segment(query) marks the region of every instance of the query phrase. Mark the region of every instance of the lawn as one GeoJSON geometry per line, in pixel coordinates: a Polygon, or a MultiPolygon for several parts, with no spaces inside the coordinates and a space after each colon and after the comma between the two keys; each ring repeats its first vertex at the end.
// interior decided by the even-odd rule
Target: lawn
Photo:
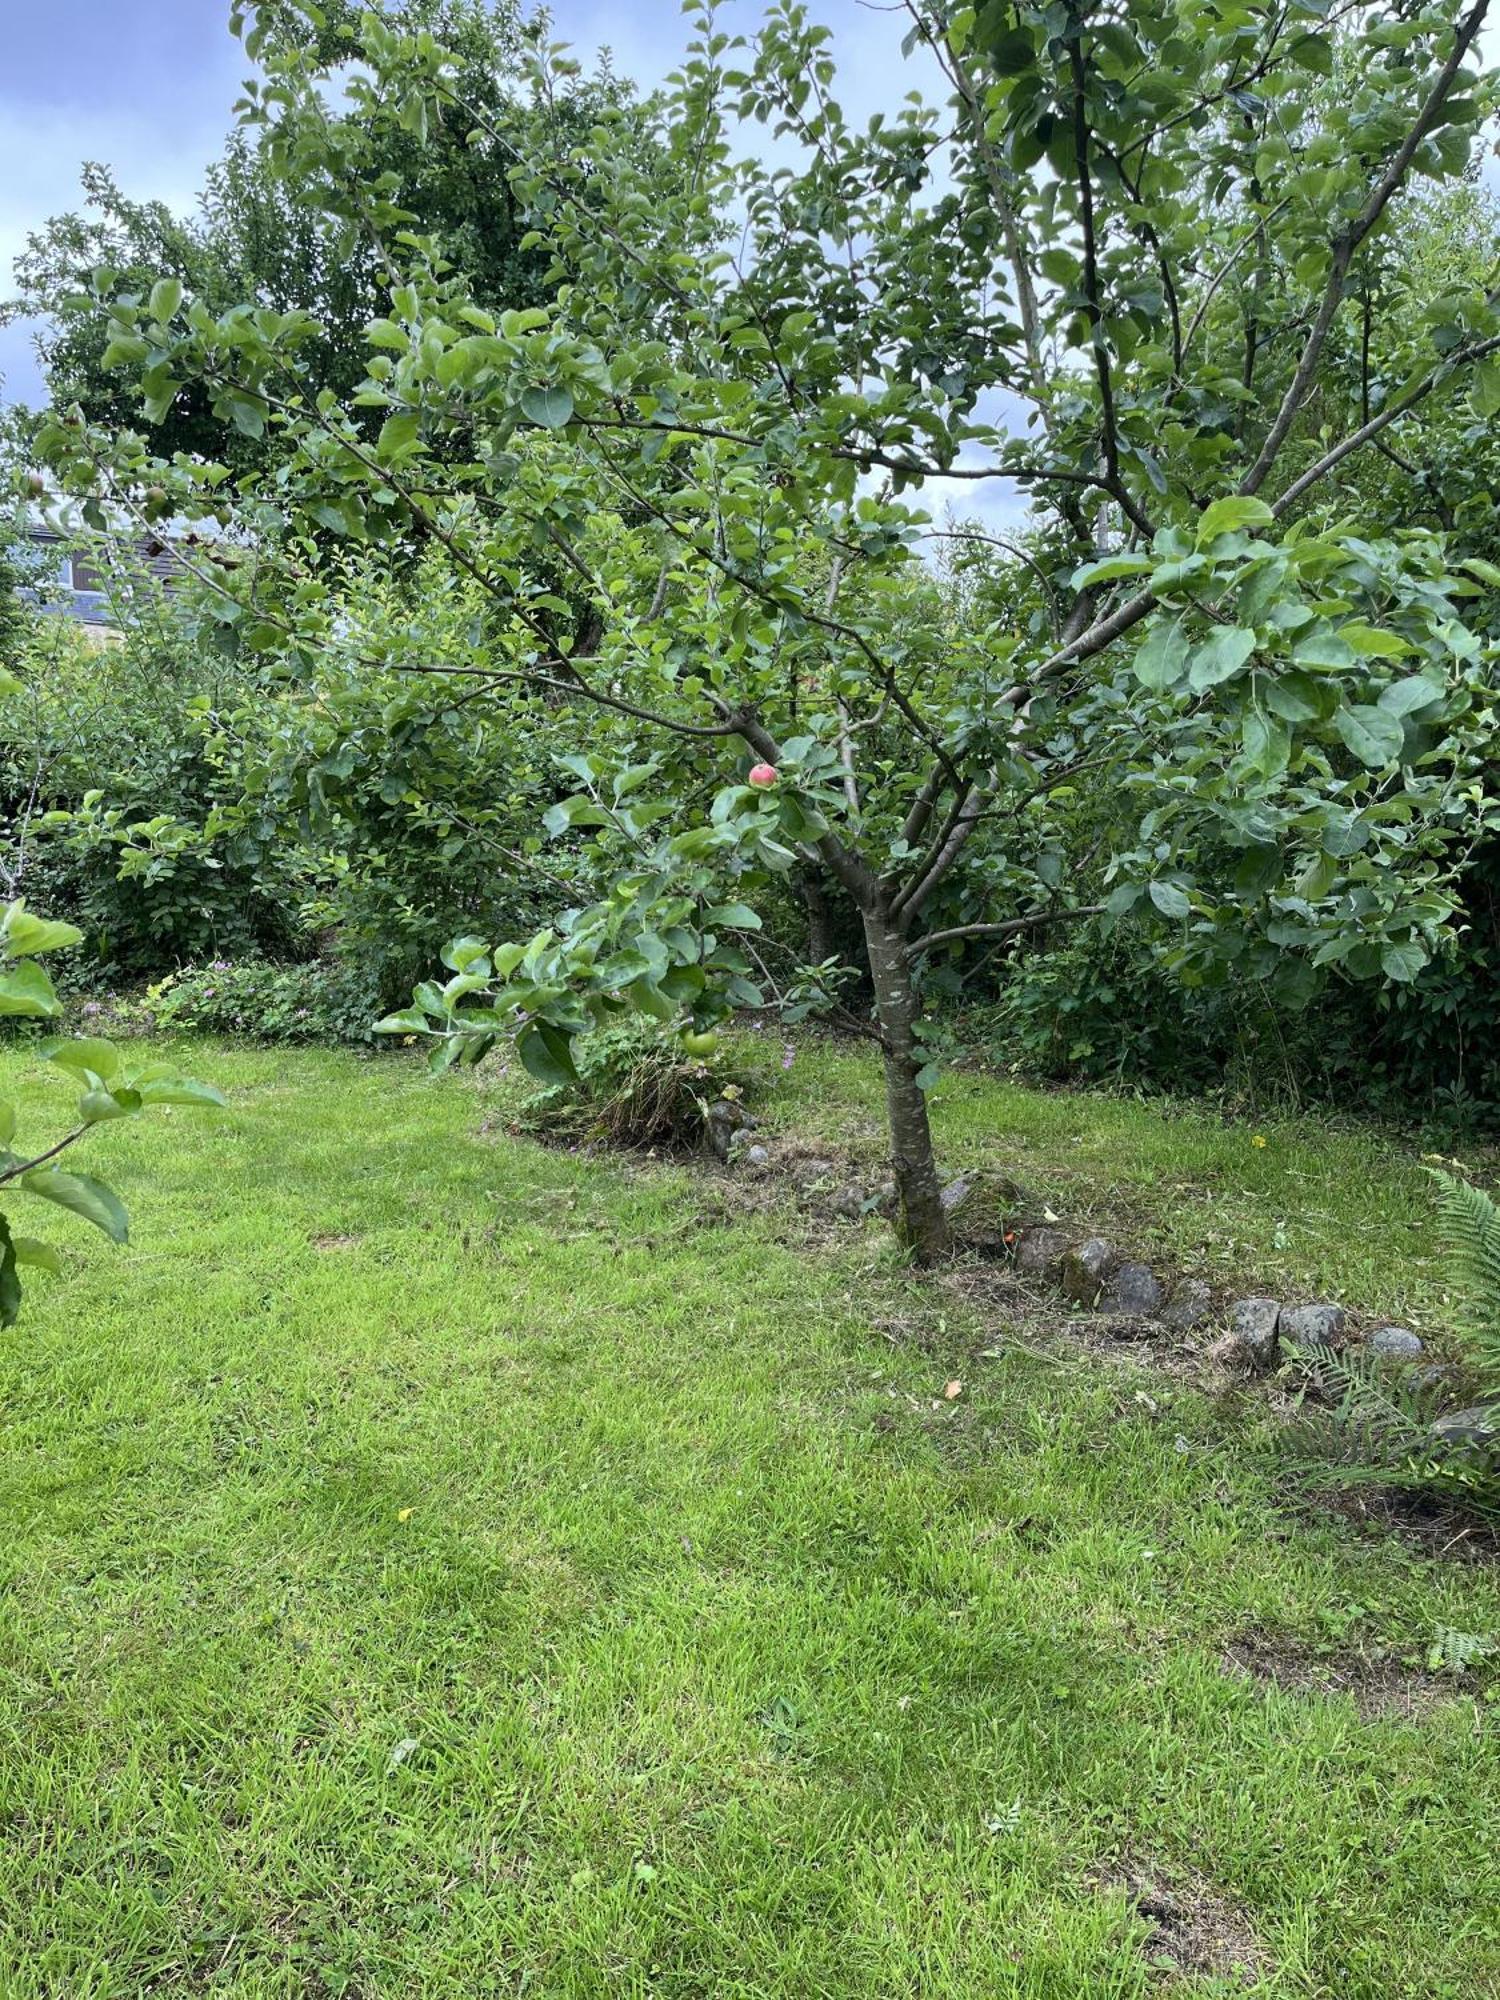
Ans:
{"type": "MultiPolygon", "coordinates": [[[[895,1264],[873,1223],[809,1249],[767,1215],[726,1216],[683,1171],[550,1153],[487,1122],[489,1085],[386,1060],[196,1046],[191,1064],[227,1087],[231,1109],[101,1129],[89,1162],[126,1192],[135,1228],[128,1251],[70,1230],[67,1276],[36,1279],[3,1352],[0,1994],[79,2000],[160,1994],[424,1996],[987,1996],[1270,1995],[1469,2000],[1500,1990],[1494,1709],[1476,1691],[1403,1676],[1441,1627],[1500,1630],[1496,1571],[1293,1504],[1263,1416],[1100,1360],[1029,1355],[895,1264]],[[1301,1663],[1285,1684],[1226,1664],[1261,1648],[1301,1663]]],[[[1419,1253],[1420,1170],[1387,1143],[1286,1126],[1254,1135],[1199,1119],[955,1078],[938,1103],[951,1151],[1011,1158],[1079,1203],[1134,1217],[1164,1245],[1345,1286],[1356,1303],[1436,1312],[1441,1277],[1419,1253]]],[[[873,1080],[863,1058],[805,1049],[771,1121],[868,1135],[873,1080]]],[[[34,1044],[5,1052],[4,1085],[42,1101],[34,1044]]]]}

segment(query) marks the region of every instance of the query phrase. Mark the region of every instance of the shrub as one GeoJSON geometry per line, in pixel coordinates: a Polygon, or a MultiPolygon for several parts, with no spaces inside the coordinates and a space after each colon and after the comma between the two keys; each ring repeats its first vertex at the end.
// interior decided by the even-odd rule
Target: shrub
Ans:
{"type": "Polygon", "coordinates": [[[72,982],[151,976],[180,963],[222,956],[292,954],[297,932],[296,846],[284,839],[257,849],[240,830],[215,825],[221,780],[210,753],[209,723],[218,706],[248,692],[248,674],[190,636],[159,589],[143,582],[119,644],[91,648],[67,620],[36,619],[18,665],[19,690],[5,705],[0,740],[0,807],[12,830],[13,867],[28,892],[85,929],[88,942],[71,969],[72,982]]]}
{"type": "Polygon", "coordinates": [[[246,1037],[265,1042],[295,1044],[327,1042],[364,1046],[372,1043],[379,1000],[363,968],[333,959],[288,965],[250,959],[238,961],[218,960],[169,975],[148,990],[144,1008],[155,1024],[246,1037]]]}
{"type": "Polygon", "coordinates": [[[739,1101],[752,1079],[749,1071],[718,1045],[709,1053],[693,1054],[681,1040],[653,1021],[630,1017],[580,1037],[573,1048],[578,1083],[543,1087],[524,1104],[519,1120],[526,1129],[573,1143],[594,1142],[629,1149],[689,1150],[702,1143],[711,1105],[717,1100],[739,1101]]]}

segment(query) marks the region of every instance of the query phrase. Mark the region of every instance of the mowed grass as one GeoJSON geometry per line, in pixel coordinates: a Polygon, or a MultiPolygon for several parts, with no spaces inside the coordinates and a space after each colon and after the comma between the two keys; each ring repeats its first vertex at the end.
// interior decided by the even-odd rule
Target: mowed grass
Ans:
{"type": "MultiPolygon", "coordinates": [[[[1045,1092],[978,1071],[949,1067],[932,1095],[932,1113],[939,1144],[951,1164],[984,1161],[1008,1167],[1067,1220],[1101,1228],[1127,1250],[1221,1283],[1291,1299],[1333,1299],[1364,1315],[1387,1317],[1439,1335],[1451,1319],[1454,1300],[1434,1226],[1434,1161],[1490,1181],[1496,1168],[1492,1148],[1470,1147],[1459,1162],[1431,1153],[1372,1124],[1334,1123],[1308,1114],[1231,1118],[1202,1103],[1139,1099],[1096,1092],[1045,1092]]],[[[877,1065],[847,1043],[799,1053],[777,1094],[771,1121],[847,1142],[874,1158],[882,1146],[883,1091],[877,1065]]]]}
{"type": "MultiPolygon", "coordinates": [[[[1469,2000],[1499,1990],[1493,1707],[1461,1687],[1373,1717],[1348,1693],[1287,1690],[1224,1671],[1224,1647],[1252,1633],[1314,1661],[1420,1660],[1436,1628],[1500,1630],[1495,1573],[1286,1507],[1262,1420],[1098,1361],[1057,1366],[1020,1352],[893,1263],[874,1224],[813,1253],[779,1241],[768,1219],[717,1220],[683,1172],[576,1158],[483,1131],[485,1088],[404,1062],[196,1047],[191,1066],[226,1085],[232,1108],[100,1130],[89,1163],[127,1192],[135,1228],[128,1252],[72,1228],[67,1276],[37,1280],[0,1354],[4,1465],[0,1501],[0,1994],[86,2000],[165,1993],[270,1996],[1022,1996],[1267,1995],[1469,2000]],[[1149,1927],[1120,1882],[1143,1872],[1254,1941],[1253,1983],[1154,1963],[1149,1927]]],[[[840,1104],[857,1125],[871,1079],[849,1058],[807,1052],[780,1114],[840,1104]]],[[[975,1105],[956,1087],[943,1116],[954,1144],[1001,1146],[1024,1101],[1009,1091],[975,1105]]],[[[33,1119],[57,1094],[30,1048],[0,1060],[33,1119]]]]}

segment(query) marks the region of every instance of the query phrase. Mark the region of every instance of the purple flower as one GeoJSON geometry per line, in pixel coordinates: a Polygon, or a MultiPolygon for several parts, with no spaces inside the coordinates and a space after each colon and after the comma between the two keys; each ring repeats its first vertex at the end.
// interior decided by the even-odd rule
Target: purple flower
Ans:
{"type": "Polygon", "coordinates": [[[210,998],[215,997],[217,989],[213,987],[204,988],[204,998],[210,998]]]}
{"type": "Polygon", "coordinates": [[[86,1016],[96,1016],[103,1011],[99,1003],[92,1001],[83,1004],[82,1013],[86,1016]]]}
{"type": "Polygon", "coordinates": [[[790,1070],[795,1060],[796,1050],[792,1044],[786,1043],[783,1048],[781,1066],[784,1071],[790,1070]]]}
{"type": "Polygon", "coordinates": [[[230,962],[221,959],[217,959],[211,963],[210,969],[216,972],[224,972],[231,969],[230,962]]]}

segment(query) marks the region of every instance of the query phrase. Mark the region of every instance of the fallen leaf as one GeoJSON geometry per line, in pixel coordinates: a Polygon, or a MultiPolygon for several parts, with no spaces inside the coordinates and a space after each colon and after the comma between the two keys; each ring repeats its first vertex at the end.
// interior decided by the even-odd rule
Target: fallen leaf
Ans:
{"type": "Polygon", "coordinates": [[[395,1745],[389,1755],[386,1769],[388,1774],[392,1773],[405,1763],[420,1746],[420,1739],[404,1738],[395,1745]]]}
{"type": "Polygon", "coordinates": [[[413,1516],[415,1510],[413,1506],[409,1506],[398,1510],[397,1516],[398,1522],[405,1522],[413,1516]]]}
{"type": "Polygon", "coordinates": [[[945,1386],[943,1393],[944,1399],[948,1401],[956,1400],[963,1393],[963,1383],[959,1380],[955,1379],[949,1381],[945,1386]]]}

